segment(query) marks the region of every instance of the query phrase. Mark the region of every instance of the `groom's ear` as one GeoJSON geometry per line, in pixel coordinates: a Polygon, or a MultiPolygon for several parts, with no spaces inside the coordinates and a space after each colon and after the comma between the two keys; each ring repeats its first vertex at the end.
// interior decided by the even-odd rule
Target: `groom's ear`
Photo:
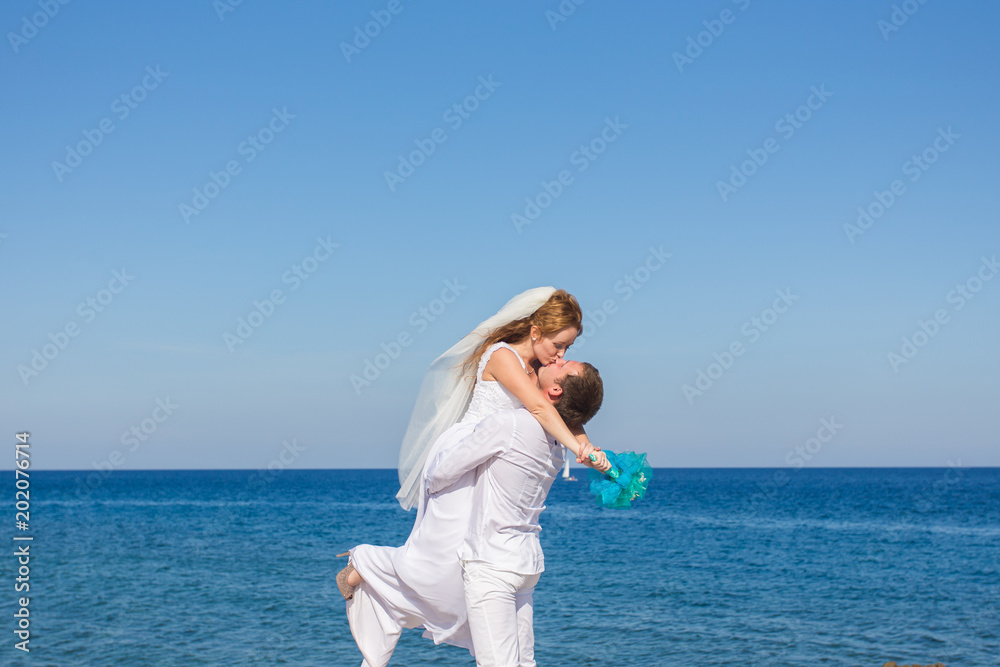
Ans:
{"type": "Polygon", "coordinates": [[[563,393],[563,389],[558,383],[554,383],[548,387],[546,391],[551,399],[559,399],[563,393]]]}

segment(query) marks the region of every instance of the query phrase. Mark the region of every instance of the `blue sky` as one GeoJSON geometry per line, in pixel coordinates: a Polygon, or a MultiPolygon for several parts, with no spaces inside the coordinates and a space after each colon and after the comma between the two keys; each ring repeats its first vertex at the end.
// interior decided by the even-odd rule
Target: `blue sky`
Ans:
{"type": "Polygon", "coordinates": [[[999,466],[997,392],[1000,280],[991,280],[999,247],[996,6],[969,2],[736,2],[342,3],[52,3],[15,1],[0,9],[4,103],[0,256],[7,320],[0,334],[0,419],[7,433],[31,430],[35,467],[52,469],[263,468],[274,462],[303,468],[392,467],[423,372],[432,359],[524,288],[552,284],[576,294],[594,327],[570,354],[598,365],[606,381],[606,404],[589,428],[594,441],[610,449],[647,451],[654,466],[999,466]],[[370,384],[360,385],[367,362],[384,365],[370,384]],[[873,214],[858,227],[859,207],[873,214]]]}

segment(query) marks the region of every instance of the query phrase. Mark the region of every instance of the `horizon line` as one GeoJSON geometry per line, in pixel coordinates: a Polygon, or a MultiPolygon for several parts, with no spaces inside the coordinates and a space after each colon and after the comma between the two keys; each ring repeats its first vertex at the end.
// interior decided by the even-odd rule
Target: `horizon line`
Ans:
{"type": "MultiPolygon", "coordinates": [[[[858,470],[862,469],[875,470],[908,469],[946,469],[955,467],[965,469],[1000,469],[1000,465],[936,466],[910,466],[906,465],[886,466],[860,466],[804,466],[800,467],[778,466],[678,466],[674,467],[652,466],[652,470],[820,470],[858,470]]],[[[271,469],[265,468],[156,468],[104,470],[99,468],[79,469],[31,468],[36,472],[76,472],[81,473],[104,472],[194,472],[198,471],[211,472],[234,471],[266,471],[271,469]]],[[[333,471],[344,470],[367,471],[393,471],[399,469],[387,467],[374,468],[370,467],[320,468],[286,468],[282,467],[274,472],[295,471],[333,471]]],[[[587,466],[577,465],[571,469],[588,470],[587,466]]],[[[15,467],[7,470],[14,471],[15,467]]]]}

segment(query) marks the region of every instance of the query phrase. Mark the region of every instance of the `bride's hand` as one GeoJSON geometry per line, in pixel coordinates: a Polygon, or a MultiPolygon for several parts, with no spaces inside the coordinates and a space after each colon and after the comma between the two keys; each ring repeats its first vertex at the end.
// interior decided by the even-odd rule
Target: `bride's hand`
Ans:
{"type": "Polygon", "coordinates": [[[585,465],[601,472],[606,472],[611,469],[612,466],[603,452],[597,449],[594,453],[596,460],[592,462],[588,456],[582,463],[585,465]]]}
{"type": "Polygon", "coordinates": [[[593,445],[589,440],[586,435],[578,436],[578,441],[580,445],[580,449],[579,454],[576,459],[577,463],[584,464],[588,463],[590,454],[601,451],[600,447],[593,445]]]}

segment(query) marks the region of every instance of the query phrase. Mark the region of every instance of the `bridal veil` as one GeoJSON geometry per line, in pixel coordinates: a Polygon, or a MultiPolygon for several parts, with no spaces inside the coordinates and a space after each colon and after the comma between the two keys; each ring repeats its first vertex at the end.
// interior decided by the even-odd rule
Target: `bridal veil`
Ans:
{"type": "Polygon", "coordinates": [[[529,316],[542,306],[555,291],[554,287],[541,287],[528,290],[512,298],[494,315],[481,323],[470,333],[434,361],[429,368],[421,385],[400,452],[398,470],[401,488],[395,497],[406,511],[417,505],[421,492],[421,480],[423,468],[431,447],[442,433],[460,420],[469,403],[475,379],[474,373],[463,373],[463,365],[486,338],[490,332],[503,325],[529,316]]]}

